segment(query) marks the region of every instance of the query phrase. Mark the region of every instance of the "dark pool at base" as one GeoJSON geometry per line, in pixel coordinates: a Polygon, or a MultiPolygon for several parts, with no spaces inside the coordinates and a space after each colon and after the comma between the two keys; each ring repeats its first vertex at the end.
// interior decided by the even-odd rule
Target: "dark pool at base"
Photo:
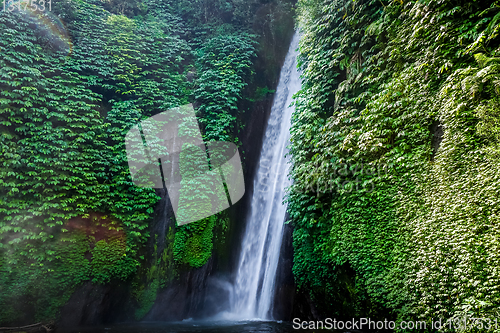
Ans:
{"type": "MultiPolygon", "coordinates": [[[[277,333],[300,332],[308,332],[310,333],[316,330],[310,330],[294,329],[292,323],[288,322],[264,321],[230,322],[211,322],[185,321],[184,322],[172,323],[157,322],[127,323],[101,327],[85,328],[64,331],[64,333],[277,333]]],[[[340,331],[328,331],[329,332],[342,332],[340,331]]]]}

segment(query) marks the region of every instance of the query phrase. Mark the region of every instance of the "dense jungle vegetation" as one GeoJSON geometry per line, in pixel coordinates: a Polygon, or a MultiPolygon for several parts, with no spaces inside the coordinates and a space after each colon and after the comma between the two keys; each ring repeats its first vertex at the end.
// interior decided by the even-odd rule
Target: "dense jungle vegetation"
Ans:
{"type": "MultiPolygon", "coordinates": [[[[222,140],[240,143],[239,136],[244,127],[243,116],[253,102],[268,96],[271,89],[263,78],[254,76],[256,59],[266,57],[265,45],[292,33],[291,4],[282,0],[218,1],[63,0],[52,2],[50,11],[5,10],[0,15],[0,325],[56,320],[59,310],[79,285],[86,281],[101,284],[119,280],[132,281],[134,298],[138,307],[134,317],[141,319],[153,304],[158,289],[184,271],[204,265],[212,253],[215,242],[223,242],[229,218],[225,213],[170,230],[166,236],[167,248],[147,259],[145,247],[150,234],[148,226],[160,197],[154,189],[136,187],[130,177],[126,157],[124,136],[133,125],[164,110],[190,103],[195,104],[205,141],[222,140]],[[273,35],[263,39],[265,33],[273,35]]],[[[266,70],[277,72],[269,65],[266,70]]]]}
{"type": "Polygon", "coordinates": [[[304,33],[300,46],[303,87],[297,96],[292,128],[293,185],[287,199],[294,226],[294,273],[298,288],[306,292],[323,315],[349,318],[364,316],[401,320],[462,319],[465,315],[493,320],[500,316],[500,141],[500,38],[500,2],[494,1],[428,0],[366,1],[298,0],[298,22],[304,33]]]}
{"type": "Polygon", "coordinates": [[[129,175],[124,140],[127,131],[140,121],[167,109],[191,103],[195,106],[205,141],[223,140],[239,144],[253,103],[273,93],[269,82],[272,45],[288,36],[292,27],[284,23],[295,7],[297,26],[302,32],[299,63],[303,74],[303,85],[295,100],[290,149],[293,183],[286,198],[293,231],[294,261],[293,272],[298,291],[310,298],[319,316],[343,318],[363,317],[402,320],[460,319],[465,316],[500,319],[500,2],[475,0],[309,0],[290,1],[280,0],[53,0],[51,12],[1,11],[0,21],[0,325],[56,320],[61,308],[82,283],[107,284],[116,281],[129,281],[136,308],[135,319],[141,320],[152,307],[158,291],[183,272],[204,266],[220,244],[224,243],[231,220],[226,211],[188,225],[170,228],[165,238],[166,247],[149,258],[146,250],[148,239],[156,239],[149,229],[159,197],[158,190],[136,187],[129,175]],[[268,74],[255,76],[257,62],[268,74]]]}

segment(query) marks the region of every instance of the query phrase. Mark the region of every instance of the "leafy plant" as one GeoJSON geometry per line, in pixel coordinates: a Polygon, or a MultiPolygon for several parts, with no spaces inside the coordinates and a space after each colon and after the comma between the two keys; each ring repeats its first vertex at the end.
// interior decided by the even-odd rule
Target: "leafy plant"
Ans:
{"type": "Polygon", "coordinates": [[[293,117],[291,150],[293,165],[291,174],[294,180],[288,195],[289,210],[294,224],[294,272],[299,288],[308,291],[323,312],[406,320],[426,320],[441,317],[447,320],[465,315],[487,317],[499,310],[498,278],[492,272],[499,268],[496,252],[497,226],[498,169],[497,116],[497,54],[498,50],[496,2],[434,1],[303,1],[298,4],[300,26],[304,33],[300,48],[303,86],[296,98],[296,111],[293,117]],[[324,185],[342,181],[346,177],[338,172],[340,166],[352,167],[347,178],[369,188],[324,190],[324,185]],[[380,165],[387,166],[382,174],[371,172],[380,165]],[[353,171],[358,164],[364,166],[360,172],[353,171]],[[345,284],[345,273],[351,282],[345,284]]]}

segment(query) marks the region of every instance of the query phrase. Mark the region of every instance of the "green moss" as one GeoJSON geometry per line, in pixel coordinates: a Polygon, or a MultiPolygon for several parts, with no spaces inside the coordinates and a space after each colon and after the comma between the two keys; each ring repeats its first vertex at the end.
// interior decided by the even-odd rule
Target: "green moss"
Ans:
{"type": "Polygon", "coordinates": [[[153,189],[136,187],[130,177],[124,139],[130,128],[142,120],[176,106],[195,103],[205,139],[237,141],[243,125],[239,120],[247,108],[240,105],[251,77],[257,38],[251,30],[260,1],[229,4],[206,3],[204,8],[193,7],[190,1],[145,4],[136,1],[118,9],[116,3],[85,0],[61,3],[53,8],[53,14],[65,21],[65,27],[47,26],[32,22],[30,17],[16,12],[0,14],[1,48],[0,69],[0,237],[1,262],[0,267],[0,323],[54,320],[60,307],[82,282],[107,283],[115,279],[134,283],[136,300],[141,305],[136,317],[141,318],[150,308],[157,291],[178,275],[178,270],[203,266],[212,255],[214,244],[223,244],[228,221],[226,215],[206,219],[188,228],[168,231],[166,249],[151,264],[144,259],[146,242],[149,238],[148,225],[159,198],[153,189]],[[186,73],[193,73],[193,67],[199,70],[189,81],[186,73]]]}
{"type": "Polygon", "coordinates": [[[497,273],[500,263],[496,244],[499,238],[498,215],[500,185],[498,144],[499,102],[496,81],[500,74],[499,60],[498,17],[495,4],[474,2],[460,3],[426,0],[383,4],[378,1],[299,1],[298,12],[304,32],[300,47],[304,80],[302,89],[297,96],[292,129],[293,183],[288,197],[289,211],[294,223],[294,274],[299,288],[309,292],[323,314],[332,314],[429,321],[433,318],[456,319],[468,315],[491,318],[500,311],[499,277],[497,273]],[[442,126],[442,138],[435,124],[442,126]]]}
{"type": "Polygon", "coordinates": [[[138,289],[135,295],[139,305],[135,312],[135,320],[141,320],[149,312],[153,305],[156,299],[159,286],[159,279],[154,279],[148,282],[147,286],[142,285],[140,289],[138,289]]]}
{"type": "MultiPolygon", "coordinates": [[[[155,244],[153,253],[152,264],[146,261],[143,262],[142,266],[139,270],[138,274],[136,274],[132,283],[132,289],[131,293],[138,306],[135,311],[135,318],[140,321],[149,311],[153,305],[156,299],[158,291],[162,288],[166,287],[172,281],[178,277],[178,271],[173,258],[173,251],[175,232],[171,226],[166,235],[165,240],[166,246],[160,256],[157,255],[157,245],[155,244]]],[[[158,235],[155,235],[155,240],[157,240],[158,235]]]]}
{"type": "Polygon", "coordinates": [[[211,217],[186,225],[178,227],[175,237],[173,252],[176,263],[180,265],[188,265],[192,267],[200,267],[204,265],[212,255],[213,241],[213,231],[217,219],[216,215],[211,217]]]}

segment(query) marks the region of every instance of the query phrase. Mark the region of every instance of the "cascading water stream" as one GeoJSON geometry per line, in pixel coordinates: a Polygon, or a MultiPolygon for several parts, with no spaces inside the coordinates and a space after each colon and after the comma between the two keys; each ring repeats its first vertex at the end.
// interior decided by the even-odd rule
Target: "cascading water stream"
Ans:
{"type": "Polygon", "coordinates": [[[243,240],[239,264],[230,302],[231,306],[230,312],[233,317],[244,319],[269,319],[271,315],[272,304],[278,263],[283,233],[283,228],[286,210],[286,206],[282,203],[286,187],[290,185],[288,178],[289,163],[286,155],[290,137],[291,116],[294,108],[289,106],[292,101],[292,97],[301,87],[300,75],[297,69],[297,52],[299,37],[297,32],[293,38],[280,75],[280,80],[275,95],[266,131],[257,172],[254,181],[254,192],[251,201],[251,210],[247,221],[247,225],[243,240]]]}

